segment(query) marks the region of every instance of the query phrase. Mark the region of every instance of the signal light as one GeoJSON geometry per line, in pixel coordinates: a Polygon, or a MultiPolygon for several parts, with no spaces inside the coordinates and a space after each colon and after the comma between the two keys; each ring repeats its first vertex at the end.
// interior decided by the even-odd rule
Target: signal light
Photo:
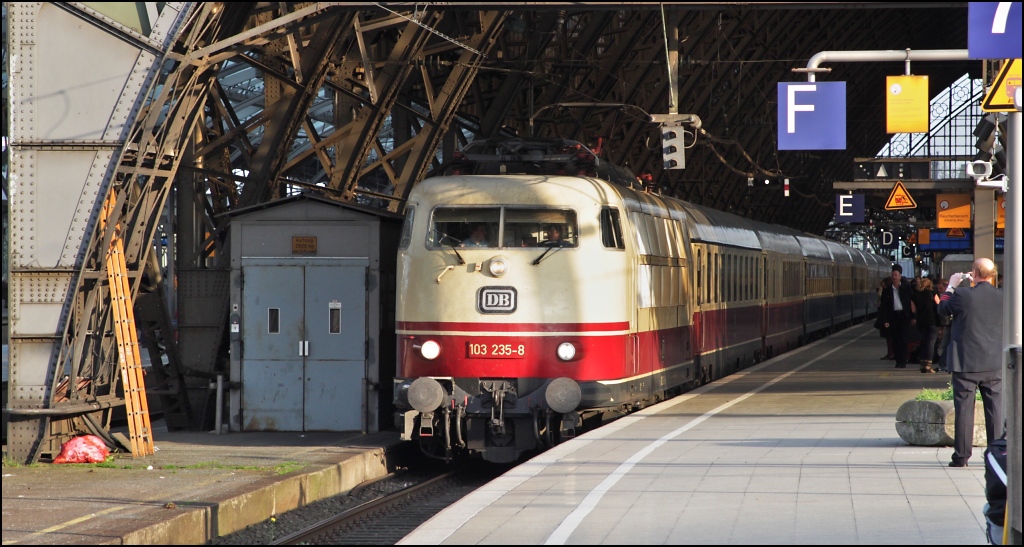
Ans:
{"type": "Polygon", "coordinates": [[[680,125],[663,127],[662,134],[663,168],[667,169],[685,169],[685,152],[683,140],[684,133],[681,126],[680,125]]]}
{"type": "MultiPolygon", "coordinates": [[[[972,134],[978,139],[975,145],[977,152],[973,157],[974,163],[991,161],[991,175],[1005,174],[1006,158],[1005,148],[1006,144],[1006,115],[1002,113],[989,113],[981,118],[972,134]]],[[[970,174],[970,166],[967,166],[970,174]]]]}

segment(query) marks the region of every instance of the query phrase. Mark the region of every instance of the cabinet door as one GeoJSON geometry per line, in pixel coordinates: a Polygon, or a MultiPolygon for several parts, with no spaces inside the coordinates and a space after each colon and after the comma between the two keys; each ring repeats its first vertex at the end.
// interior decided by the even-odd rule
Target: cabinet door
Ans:
{"type": "Polygon", "coordinates": [[[301,431],[303,427],[303,368],[302,343],[304,339],[304,272],[302,266],[244,267],[243,322],[242,333],[244,362],[242,368],[242,428],[247,431],[301,431]]]}
{"type": "Polygon", "coordinates": [[[305,273],[305,321],[308,352],[305,358],[305,379],[304,423],[306,431],[343,431],[363,429],[365,411],[364,407],[366,348],[366,268],[361,266],[307,266],[305,273]]]}

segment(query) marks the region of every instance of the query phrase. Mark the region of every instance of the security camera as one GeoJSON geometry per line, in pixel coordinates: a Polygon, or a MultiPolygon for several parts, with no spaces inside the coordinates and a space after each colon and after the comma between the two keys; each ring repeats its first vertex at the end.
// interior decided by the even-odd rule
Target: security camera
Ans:
{"type": "Polygon", "coordinates": [[[966,169],[967,175],[979,181],[989,178],[992,172],[992,165],[990,161],[984,161],[980,160],[978,161],[971,161],[966,164],[966,169]]]}

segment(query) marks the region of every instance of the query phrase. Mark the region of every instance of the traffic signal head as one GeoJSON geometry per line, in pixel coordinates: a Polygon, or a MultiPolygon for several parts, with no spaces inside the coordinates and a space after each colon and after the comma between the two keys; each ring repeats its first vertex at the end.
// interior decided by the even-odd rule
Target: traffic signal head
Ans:
{"type": "Polygon", "coordinates": [[[666,169],[685,169],[684,131],[682,125],[667,125],[662,128],[662,137],[663,167],[666,169]]]}

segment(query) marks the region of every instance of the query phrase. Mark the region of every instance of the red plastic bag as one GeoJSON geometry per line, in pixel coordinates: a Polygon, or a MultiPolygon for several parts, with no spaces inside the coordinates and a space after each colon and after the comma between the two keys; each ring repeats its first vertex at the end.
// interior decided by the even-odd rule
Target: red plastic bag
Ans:
{"type": "Polygon", "coordinates": [[[54,464],[74,463],[99,463],[105,461],[110,452],[105,443],[99,438],[93,435],[85,435],[71,439],[62,445],[60,454],[53,461],[54,464]]]}

